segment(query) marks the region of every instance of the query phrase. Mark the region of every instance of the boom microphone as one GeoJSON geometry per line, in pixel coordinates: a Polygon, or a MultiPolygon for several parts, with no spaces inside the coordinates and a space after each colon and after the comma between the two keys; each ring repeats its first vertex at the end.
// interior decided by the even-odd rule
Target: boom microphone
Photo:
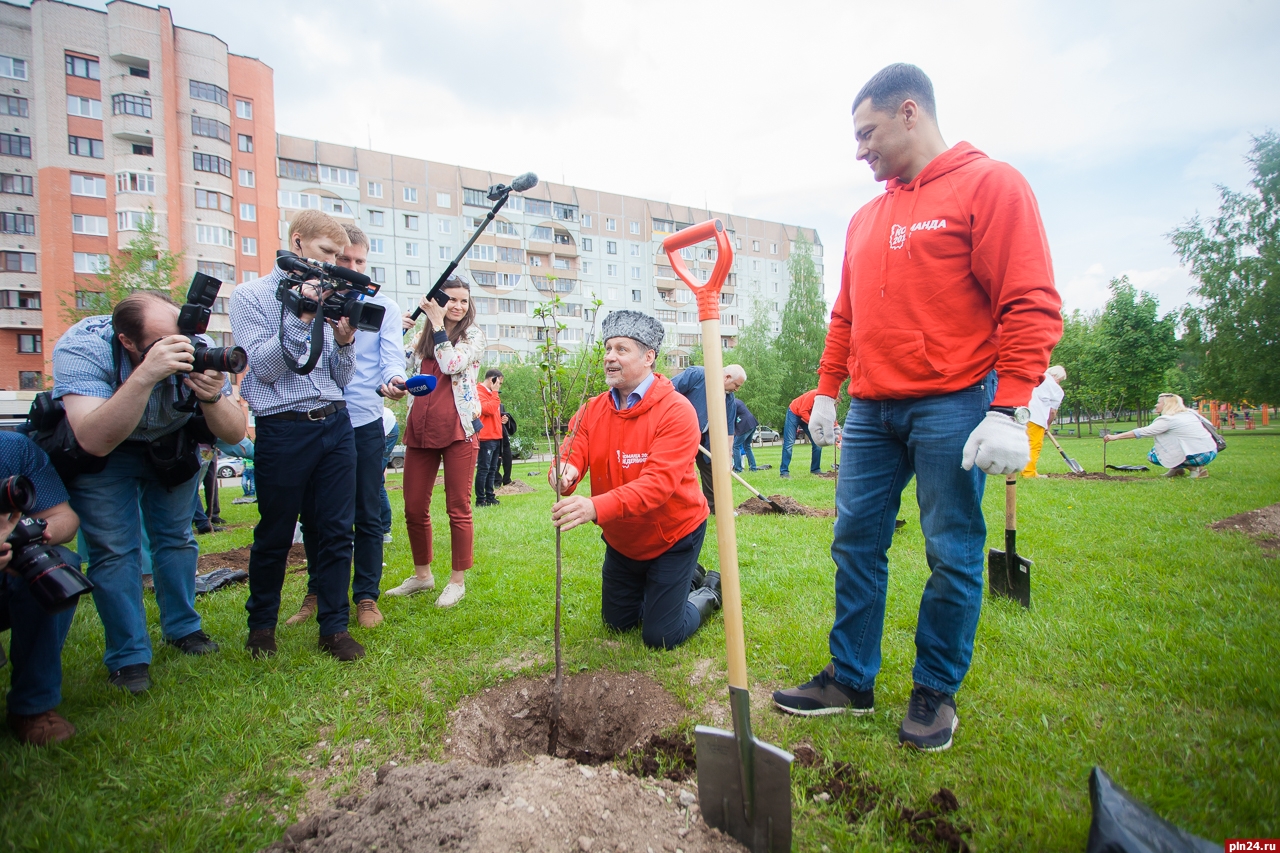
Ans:
{"type": "Polygon", "coordinates": [[[511,185],[511,190],[518,193],[523,193],[534,187],[538,184],[538,179],[535,173],[528,172],[514,178],[511,185]]]}

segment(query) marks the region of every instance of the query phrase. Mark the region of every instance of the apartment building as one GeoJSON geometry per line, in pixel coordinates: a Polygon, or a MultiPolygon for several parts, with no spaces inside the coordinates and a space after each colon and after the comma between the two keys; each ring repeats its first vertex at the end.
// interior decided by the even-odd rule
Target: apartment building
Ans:
{"type": "MultiPolygon", "coordinates": [[[[63,307],[76,304],[78,293],[93,290],[110,254],[127,247],[144,221],[151,221],[164,248],[182,254],[185,279],[198,269],[224,280],[224,300],[242,277],[263,268],[259,257],[273,257],[277,245],[273,71],[258,60],[231,54],[223,41],[212,35],[175,26],[169,10],[115,0],[103,12],[52,0],[34,0],[30,6],[0,3],[0,389],[31,392],[44,386],[54,343],[69,325],[63,307]]],[[[224,301],[210,328],[216,337],[230,336],[224,301]]]]}
{"type": "MultiPolygon", "coordinates": [[[[787,262],[799,233],[814,245],[815,260],[821,273],[822,245],[815,230],[544,181],[528,193],[513,196],[464,259],[460,267],[474,283],[478,318],[486,330],[489,361],[506,362],[535,350],[543,330],[532,308],[556,295],[563,301],[564,341],[582,341],[594,320],[592,305],[599,299],[602,312],[626,308],[651,312],[666,324],[669,366],[683,367],[701,336],[693,293],[675,276],[660,243],[668,234],[717,216],[725,223],[736,248],[733,270],[722,293],[722,344],[731,348],[758,297],[777,330],[789,288],[787,262]]],[[[277,140],[280,225],[279,237],[287,234],[288,220],[301,209],[319,209],[360,226],[370,236],[370,275],[405,310],[414,307],[480,224],[493,204],[485,198],[489,185],[511,182],[513,176],[280,134],[277,140]]],[[[714,248],[696,247],[684,251],[685,264],[704,281],[716,263],[714,248]]]]}

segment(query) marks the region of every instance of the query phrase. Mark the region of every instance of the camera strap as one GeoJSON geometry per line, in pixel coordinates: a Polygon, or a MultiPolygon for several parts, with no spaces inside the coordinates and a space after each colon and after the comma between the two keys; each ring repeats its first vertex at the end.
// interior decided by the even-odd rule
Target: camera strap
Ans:
{"type": "Polygon", "coordinates": [[[285,332],[284,325],[286,308],[282,303],[279,330],[279,336],[282,357],[289,370],[298,375],[308,375],[318,363],[324,347],[324,336],[325,320],[323,314],[323,305],[319,303],[312,323],[310,335],[310,353],[305,363],[299,363],[288,351],[285,345],[285,332]]]}

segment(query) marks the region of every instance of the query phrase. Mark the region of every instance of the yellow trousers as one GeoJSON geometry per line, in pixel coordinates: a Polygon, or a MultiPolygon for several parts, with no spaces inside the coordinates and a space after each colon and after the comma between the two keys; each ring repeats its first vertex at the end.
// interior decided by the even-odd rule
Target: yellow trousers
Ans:
{"type": "Polygon", "coordinates": [[[1021,474],[1025,478],[1033,478],[1037,476],[1037,462],[1042,449],[1046,429],[1034,423],[1028,423],[1027,430],[1030,446],[1030,456],[1028,464],[1021,474]]]}

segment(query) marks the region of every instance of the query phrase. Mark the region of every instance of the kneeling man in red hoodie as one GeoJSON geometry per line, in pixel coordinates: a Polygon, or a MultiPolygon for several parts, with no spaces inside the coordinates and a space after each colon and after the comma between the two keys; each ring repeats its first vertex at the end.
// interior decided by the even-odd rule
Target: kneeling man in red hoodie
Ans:
{"type": "Polygon", "coordinates": [[[896,63],[875,74],[854,99],[853,119],[858,159],[866,161],[887,191],[858,210],[848,227],[840,290],[831,317],[809,428],[816,445],[831,445],[835,437],[835,398],[847,377],[851,404],[844,422],[832,556],[836,564],[836,615],[828,640],[832,663],[805,685],[774,693],[776,706],[792,714],[871,713],[885,615],[889,549],[904,487],[914,478],[929,574],[919,607],[913,685],[899,743],[930,752],[949,748],[958,722],[954,697],[970,665],[982,598],[985,539],[982,499],[986,475],[1011,475],[1029,460],[1026,407],[1061,334],[1060,300],[1054,286],[1048,243],[1034,196],[1025,179],[1010,165],[992,160],[964,141],[948,148],[937,125],[932,82],[917,66],[896,63]]]}
{"type": "MultiPolygon", "coordinates": [[[[610,390],[588,401],[570,423],[570,438],[562,445],[561,492],[564,497],[552,507],[553,522],[562,532],[592,521],[601,528],[606,546],[603,568],[602,615],[607,626],[620,632],[641,625],[643,642],[650,647],[671,649],[688,639],[721,603],[719,573],[703,573],[697,563],[705,533],[708,511],[694,463],[701,434],[694,406],[674,389],[670,380],[652,371],[665,331],[661,322],[639,311],[613,311],[603,322],[605,380],[610,390]],[[590,473],[591,498],[572,494],[587,469],[590,473]]],[[[553,487],[555,471],[548,471],[553,487]]]]}

